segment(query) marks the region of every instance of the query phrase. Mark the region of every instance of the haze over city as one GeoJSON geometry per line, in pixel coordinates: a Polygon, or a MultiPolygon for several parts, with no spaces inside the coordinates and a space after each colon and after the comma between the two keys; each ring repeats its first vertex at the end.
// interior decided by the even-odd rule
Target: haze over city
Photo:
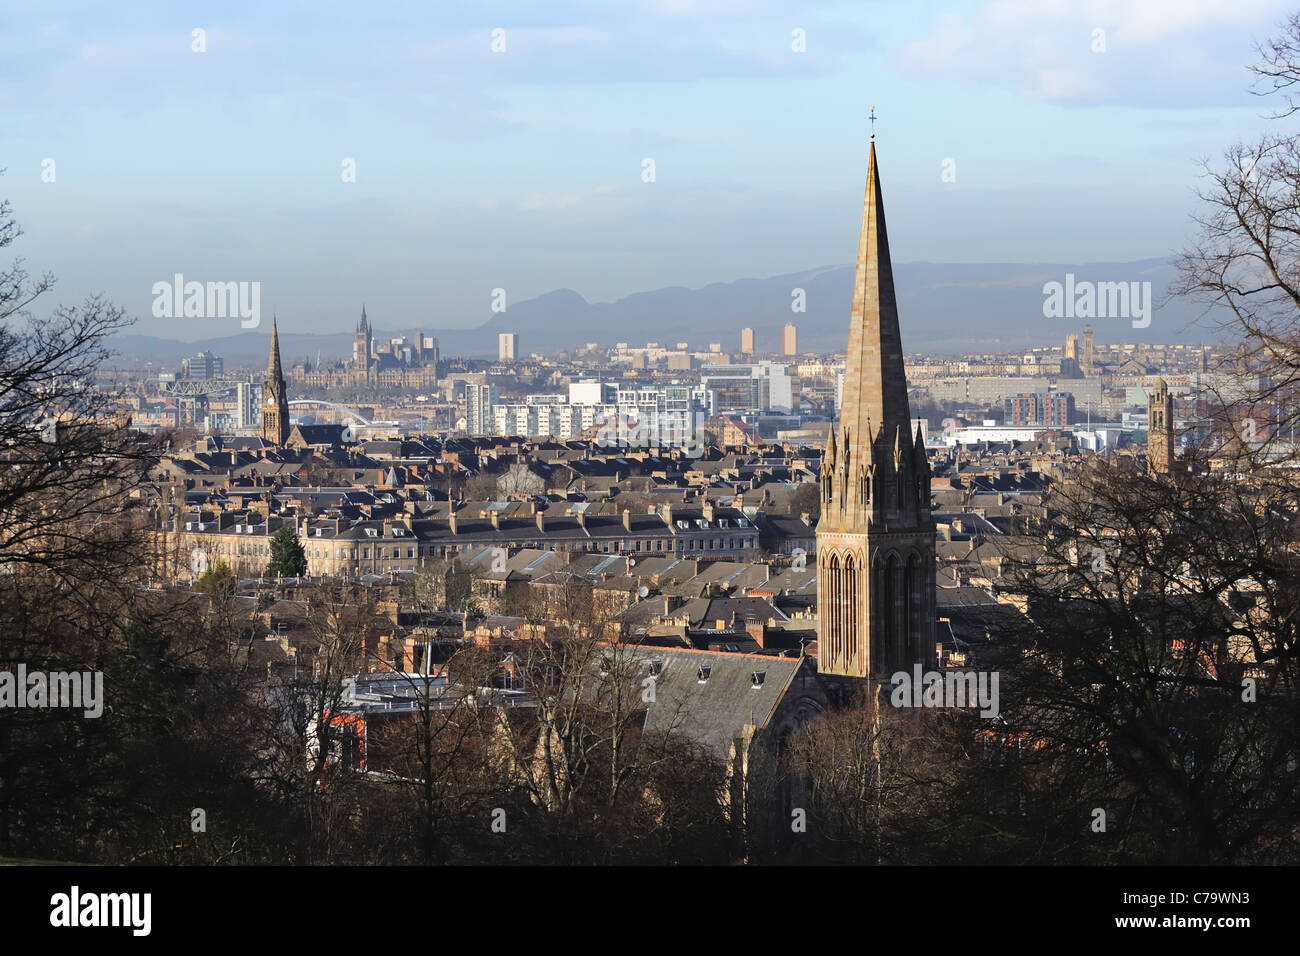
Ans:
{"type": "Polygon", "coordinates": [[[1286,12],[1283,3],[791,3],[715,2],[505,4],[389,5],[358,30],[354,5],[137,5],[127,14],[70,3],[7,6],[2,37],[4,188],[26,223],[20,253],[58,274],[66,302],[100,290],[141,319],[133,332],[188,341],[223,337],[239,327],[152,316],[152,284],[178,273],[199,281],[261,281],[263,309],[288,333],[349,331],[364,300],[383,329],[476,327],[489,319],[491,290],[505,288],[511,305],[565,287],[596,303],[657,289],[793,274],[846,262],[858,225],[855,213],[873,104],[888,175],[896,263],[1096,263],[1168,258],[1188,235],[1199,158],[1217,158],[1226,139],[1258,133],[1267,106],[1251,93],[1242,55],[1286,12]],[[44,161],[54,160],[56,180],[43,182],[44,161]],[[642,179],[645,159],[654,160],[654,182],[642,179]]]}

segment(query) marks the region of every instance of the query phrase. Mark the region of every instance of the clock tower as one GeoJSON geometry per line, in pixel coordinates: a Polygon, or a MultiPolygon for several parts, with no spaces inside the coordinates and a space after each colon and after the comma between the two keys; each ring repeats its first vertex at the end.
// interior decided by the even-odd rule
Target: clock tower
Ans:
{"type": "Polygon", "coordinates": [[[276,320],[273,315],[273,327],[267,373],[264,385],[261,434],[264,440],[276,445],[285,445],[289,435],[289,415],[285,381],[282,372],[276,320]]]}

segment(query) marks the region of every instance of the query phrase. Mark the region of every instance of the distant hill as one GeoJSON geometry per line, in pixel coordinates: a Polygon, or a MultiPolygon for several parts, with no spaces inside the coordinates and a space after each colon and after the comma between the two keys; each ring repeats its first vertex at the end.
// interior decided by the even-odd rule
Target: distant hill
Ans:
{"type": "MultiPolygon", "coordinates": [[[[1152,259],[1121,263],[1055,264],[946,264],[919,262],[893,266],[905,349],[950,352],[1012,348],[1058,341],[1091,321],[1098,342],[1196,342],[1216,340],[1208,325],[1193,325],[1201,314],[1199,305],[1166,296],[1175,271],[1168,260],[1152,259]],[[1045,318],[1043,284],[1064,281],[1069,272],[1077,282],[1150,282],[1155,305],[1149,327],[1136,330],[1127,318],[1045,318]]],[[[560,289],[509,306],[476,329],[434,329],[444,356],[495,357],[498,332],[518,332],[521,352],[549,352],[587,342],[672,345],[683,340],[696,349],[719,341],[728,352],[738,350],[740,328],[753,326],[758,351],[777,351],[782,327],[790,321],[797,325],[800,351],[830,351],[845,347],[854,267],[840,264],[764,279],[743,279],[694,289],[671,287],[634,294],[610,303],[590,303],[572,289],[560,289]],[[803,289],[806,311],[797,314],[791,310],[794,289],[803,289]]],[[[128,334],[114,340],[127,365],[146,360],[170,365],[207,347],[233,365],[264,363],[270,330],[261,330],[189,343],[128,334]]],[[[284,361],[351,356],[352,332],[319,334],[281,334],[284,361]]],[[[376,339],[411,331],[409,327],[375,331],[376,339]]]]}

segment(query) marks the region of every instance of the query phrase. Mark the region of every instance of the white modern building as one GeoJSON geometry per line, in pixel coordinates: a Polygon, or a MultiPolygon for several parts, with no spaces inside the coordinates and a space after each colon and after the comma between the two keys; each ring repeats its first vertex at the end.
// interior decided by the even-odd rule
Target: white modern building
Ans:
{"type": "Polygon", "coordinates": [[[495,389],[493,385],[468,383],[465,387],[466,403],[466,432],[471,435],[486,435],[494,433],[493,407],[495,398],[495,389]]]}
{"type": "Polygon", "coordinates": [[[495,434],[558,439],[576,438],[593,429],[597,430],[597,440],[612,445],[648,446],[657,445],[676,447],[689,444],[716,410],[713,393],[697,386],[671,384],[646,388],[620,389],[613,385],[591,381],[570,384],[568,399],[561,395],[526,395],[524,402],[493,405],[492,412],[495,434]]]}
{"type": "Polygon", "coordinates": [[[700,372],[702,387],[716,392],[717,411],[791,412],[795,410],[796,381],[786,365],[764,361],[754,364],[725,365],[715,364],[705,365],[700,372]]]}

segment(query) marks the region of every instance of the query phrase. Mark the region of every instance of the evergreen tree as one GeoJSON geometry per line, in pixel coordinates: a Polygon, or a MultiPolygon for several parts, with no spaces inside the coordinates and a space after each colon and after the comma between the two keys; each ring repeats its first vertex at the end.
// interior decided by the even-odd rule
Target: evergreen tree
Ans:
{"type": "Polygon", "coordinates": [[[300,576],[306,574],[308,565],[305,550],[295,535],[294,526],[290,523],[284,523],[271,538],[271,557],[267,571],[268,575],[300,576]]]}

